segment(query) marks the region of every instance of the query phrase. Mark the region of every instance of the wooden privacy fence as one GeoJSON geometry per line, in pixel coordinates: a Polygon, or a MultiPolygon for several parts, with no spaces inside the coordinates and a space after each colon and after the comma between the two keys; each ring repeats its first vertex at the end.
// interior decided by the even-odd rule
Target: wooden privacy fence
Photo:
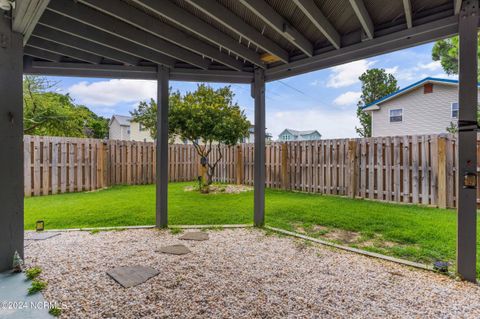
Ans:
{"type": "MultiPolygon", "coordinates": [[[[442,207],[456,207],[456,137],[452,135],[422,135],[356,139],[342,139],[278,143],[271,143],[266,146],[266,187],[316,193],[340,195],[386,201],[423,204],[442,207]]],[[[93,190],[119,184],[150,184],[155,182],[155,150],[154,143],[55,137],[25,136],[25,196],[31,196],[93,190]]],[[[223,157],[218,164],[214,181],[253,185],[254,165],[254,144],[243,144],[235,147],[220,146],[223,157]]],[[[169,145],[169,181],[194,181],[199,173],[199,159],[192,145],[169,145]]],[[[215,148],[209,156],[209,162],[217,160],[220,152],[215,148]]]]}

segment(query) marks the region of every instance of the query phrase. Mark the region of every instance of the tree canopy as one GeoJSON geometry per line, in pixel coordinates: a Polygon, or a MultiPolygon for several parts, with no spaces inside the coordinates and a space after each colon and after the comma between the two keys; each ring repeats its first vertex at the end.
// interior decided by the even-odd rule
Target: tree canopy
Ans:
{"type": "Polygon", "coordinates": [[[371,137],[371,115],[363,111],[363,108],[367,105],[381,98],[398,90],[397,81],[393,75],[388,73],[383,69],[373,68],[375,69],[370,69],[363,73],[359,78],[362,84],[362,93],[359,101],[357,105],[357,116],[360,122],[361,127],[356,127],[356,132],[362,137],[371,137]]]}
{"type": "Polygon", "coordinates": [[[56,84],[49,81],[45,78],[36,76],[30,76],[28,75],[24,77],[23,86],[24,114],[24,133],[31,135],[54,136],[84,137],[103,138],[108,137],[108,121],[107,119],[97,115],[84,105],[76,105],[68,94],[61,94],[54,91],[56,84]]]}
{"type": "MultiPolygon", "coordinates": [[[[169,102],[169,134],[172,139],[176,137],[192,142],[197,152],[203,160],[202,164],[207,170],[207,185],[211,184],[216,165],[223,155],[221,151],[221,144],[232,146],[236,144],[244,137],[248,136],[249,122],[238,104],[233,101],[234,95],[229,86],[216,89],[201,83],[194,92],[188,92],[182,95],[179,91],[170,93],[169,102]],[[210,163],[206,160],[215,146],[220,154],[215,163],[210,163]]],[[[131,114],[134,121],[140,123],[151,131],[153,137],[155,138],[157,106],[154,100],[148,102],[143,101],[131,114]]]]}
{"type": "MultiPolygon", "coordinates": [[[[458,35],[450,38],[436,41],[432,49],[432,59],[435,61],[440,61],[442,67],[445,72],[450,75],[458,74],[458,64],[459,44],[459,40],[458,35]]],[[[480,45],[479,47],[478,54],[478,58],[480,58],[480,45]]],[[[480,67],[480,65],[477,66],[480,67]]]]}

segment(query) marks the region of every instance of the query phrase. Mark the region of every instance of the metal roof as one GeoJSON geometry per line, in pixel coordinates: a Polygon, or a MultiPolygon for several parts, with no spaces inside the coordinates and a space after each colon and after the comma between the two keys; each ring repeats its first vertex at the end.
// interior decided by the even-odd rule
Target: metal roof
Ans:
{"type": "Polygon", "coordinates": [[[315,133],[322,135],[316,130],[298,130],[288,129],[288,128],[283,131],[278,135],[282,135],[284,132],[288,132],[291,134],[295,136],[300,136],[309,135],[315,133]]]}
{"type": "Polygon", "coordinates": [[[112,115],[111,121],[112,123],[113,119],[116,119],[121,126],[130,126],[130,122],[131,122],[132,118],[131,116],[117,115],[112,115]]]}
{"type": "MultiPolygon", "coordinates": [[[[398,96],[408,92],[415,89],[424,84],[429,83],[437,83],[454,85],[458,85],[459,81],[452,79],[446,79],[430,77],[427,77],[423,79],[394,92],[383,97],[375,101],[364,106],[363,109],[366,110],[370,107],[381,104],[398,96]]],[[[480,88],[480,83],[478,85],[480,88]]]]}
{"type": "Polygon", "coordinates": [[[18,0],[13,19],[14,30],[25,34],[25,73],[51,75],[151,79],[156,79],[157,65],[169,67],[171,80],[252,83],[254,68],[264,68],[266,81],[276,80],[424,43],[456,34],[458,30],[458,0],[203,0],[111,0],[107,1],[85,0],[18,0]]]}

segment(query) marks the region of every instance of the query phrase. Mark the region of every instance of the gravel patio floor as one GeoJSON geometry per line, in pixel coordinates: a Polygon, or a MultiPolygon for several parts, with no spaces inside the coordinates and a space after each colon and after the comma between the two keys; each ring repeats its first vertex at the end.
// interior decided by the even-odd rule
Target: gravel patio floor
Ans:
{"type": "Polygon", "coordinates": [[[213,318],[227,317],[242,318],[276,318],[280,317],[301,318],[317,317],[322,318],[480,318],[480,286],[459,282],[445,276],[318,245],[312,245],[296,239],[271,235],[257,229],[232,229],[209,231],[210,239],[202,242],[184,241],[177,240],[182,235],[150,229],[101,232],[94,234],[87,232],[68,232],[47,240],[29,243],[25,253],[27,266],[40,266],[43,270],[41,277],[49,283],[44,293],[46,300],[59,302],[63,308],[62,318],[190,318],[194,317],[213,318]],[[160,271],[159,275],[138,286],[125,289],[105,274],[110,268],[132,265],[150,266],[160,271]],[[192,250],[191,254],[179,256],[162,254],[154,251],[163,246],[182,243],[192,250]]]}

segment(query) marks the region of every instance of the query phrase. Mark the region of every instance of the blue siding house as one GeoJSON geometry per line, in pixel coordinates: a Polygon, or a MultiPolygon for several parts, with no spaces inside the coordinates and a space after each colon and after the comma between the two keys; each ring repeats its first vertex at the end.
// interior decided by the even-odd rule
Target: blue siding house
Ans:
{"type": "Polygon", "coordinates": [[[286,129],[279,134],[279,141],[302,141],[315,140],[319,140],[321,139],[321,135],[317,130],[313,130],[301,131],[290,129],[286,129]]]}

